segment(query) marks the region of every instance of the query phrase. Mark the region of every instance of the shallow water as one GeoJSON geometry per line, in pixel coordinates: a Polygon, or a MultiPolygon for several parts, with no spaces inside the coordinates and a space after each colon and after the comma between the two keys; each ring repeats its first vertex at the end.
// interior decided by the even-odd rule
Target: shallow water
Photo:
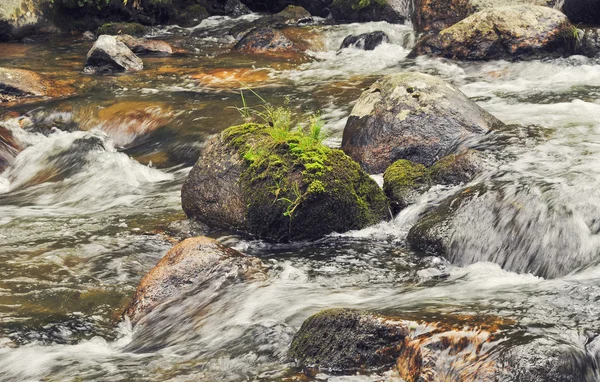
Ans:
{"type": "MultiPolygon", "coordinates": [[[[28,146],[0,178],[0,381],[31,380],[123,380],[279,380],[298,373],[285,355],[293,335],[307,317],[327,307],[369,308],[416,320],[435,320],[464,315],[498,317],[512,322],[503,335],[539,337],[583,349],[598,333],[600,286],[599,247],[600,173],[600,63],[583,57],[530,62],[457,63],[439,59],[406,59],[415,38],[410,26],[374,23],[333,26],[323,23],[297,32],[312,39],[307,56],[273,58],[237,56],[229,52],[233,37],[217,37],[240,21],[215,17],[192,29],[156,29],[153,33],[188,51],[177,56],[144,58],[144,72],[114,76],[87,76],[82,73],[83,57],[91,44],[67,35],[33,45],[1,45],[0,65],[41,71],[78,89],[73,96],[9,106],[0,111],[5,123],[28,146]],[[476,180],[496,183],[508,197],[499,215],[490,216],[495,230],[462,232],[461,250],[469,260],[458,267],[440,259],[422,258],[407,248],[405,236],[420,214],[458,190],[437,187],[390,222],[308,243],[275,246],[221,232],[208,232],[227,244],[263,259],[269,267],[267,280],[220,289],[217,285],[155,313],[154,324],[133,328],[120,317],[141,277],[166,253],[176,239],[204,232],[202,227],[183,222],[179,191],[206,138],[239,121],[240,82],[275,104],[282,104],[287,96],[295,110],[321,110],[329,135],[327,143],[338,146],[348,113],[361,92],[381,75],[407,70],[434,74],[448,80],[505,123],[533,127],[509,129],[498,137],[501,168],[476,180]],[[338,48],[345,35],[383,29],[392,40],[370,52],[338,48]],[[561,273],[557,264],[549,264],[551,279],[535,276],[536,265],[523,259],[534,251],[570,262],[579,261],[582,265],[574,272],[561,273]],[[515,219],[524,240],[513,242],[515,219]],[[144,121],[146,132],[138,135],[131,126],[144,121]],[[524,205],[512,216],[506,206],[524,205]]],[[[381,376],[317,377],[334,381],[400,380],[391,372],[381,376]]],[[[250,103],[259,101],[246,91],[250,103]]]]}

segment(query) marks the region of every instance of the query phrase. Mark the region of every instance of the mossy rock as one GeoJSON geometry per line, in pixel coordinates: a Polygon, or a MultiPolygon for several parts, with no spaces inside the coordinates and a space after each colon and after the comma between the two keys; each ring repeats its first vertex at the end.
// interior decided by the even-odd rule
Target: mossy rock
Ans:
{"type": "Polygon", "coordinates": [[[98,28],[97,35],[119,35],[121,34],[135,36],[143,36],[146,32],[146,28],[142,25],[138,23],[107,23],[98,28]]]}
{"type": "Polygon", "coordinates": [[[182,187],[182,206],[187,215],[214,227],[237,230],[265,239],[279,242],[317,239],[331,233],[363,228],[388,218],[388,205],[383,191],[359,166],[341,151],[327,147],[304,133],[297,131],[287,131],[253,123],[230,127],[210,141],[182,187]]]}
{"type": "Polygon", "coordinates": [[[210,15],[206,9],[206,8],[200,5],[196,4],[188,7],[181,11],[177,13],[174,22],[178,25],[182,27],[192,27],[197,25],[204,20],[210,17],[210,15]]]}
{"type": "Polygon", "coordinates": [[[404,9],[399,9],[394,7],[395,2],[390,0],[334,0],[330,7],[331,15],[335,21],[349,22],[386,21],[392,23],[403,23],[408,16],[403,14],[404,9]]]}
{"type": "Polygon", "coordinates": [[[578,32],[563,13],[557,10],[542,6],[527,5],[494,8],[476,13],[434,35],[428,35],[419,41],[411,53],[410,57],[421,55],[436,56],[461,60],[531,59],[571,55],[576,49],[578,37],[578,32]]]}
{"type": "Polygon", "coordinates": [[[407,327],[400,322],[384,319],[367,311],[352,309],[329,309],[318,313],[306,319],[292,341],[289,354],[301,367],[314,368],[324,371],[349,372],[364,370],[379,369],[393,365],[396,359],[401,353],[403,343],[409,332],[407,327]]]}
{"type": "Polygon", "coordinates": [[[460,153],[447,155],[428,168],[420,164],[405,160],[398,160],[389,167],[384,174],[384,182],[383,189],[390,202],[391,213],[396,214],[409,205],[414,203],[420,195],[434,185],[458,185],[470,182],[487,167],[484,160],[484,154],[476,150],[468,150],[460,153]]]}
{"type": "Polygon", "coordinates": [[[288,24],[298,24],[312,21],[312,16],[307,10],[302,7],[293,5],[289,5],[282,11],[274,15],[273,16],[273,21],[277,23],[288,24]]]}
{"type": "Polygon", "coordinates": [[[386,195],[389,198],[392,211],[395,214],[406,207],[410,204],[415,201],[416,197],[426,190],[430,187],[430,171],[424,165],[405,160],[399,160],[394,163],[388,168],[384,174],[384,184],[383,188],[386,195]]]}

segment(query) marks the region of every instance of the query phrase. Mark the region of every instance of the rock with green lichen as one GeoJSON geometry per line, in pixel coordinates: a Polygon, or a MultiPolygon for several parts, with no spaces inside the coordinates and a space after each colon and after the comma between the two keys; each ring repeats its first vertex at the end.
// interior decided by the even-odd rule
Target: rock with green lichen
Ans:
{"type": "Polygon", "coordinates": [[[419,31],[439,31],[449,27],[475,13],[493,8],[506,6],[525,5],[536,5],[553,7],[556,2],[555,0],[418,0],[415,5],[416,7],[414,17],[415,28],[419,31]]]}
{"type": "Polygon", "coordinates": [[[406,160],[399,160],[392,164],[385,172],[383,177],[384,181],[383,189],[390,202],[391,212],[395,214],[414,202],[420,195],[434,185],[457,185],[467,183],[471,181],[488,167],[483,153],[476,150],[468,150],[457,154],[451,154],[441,159],[429,168],[417,163],[406,160]]]}
{"type": "Polygon", "coordinates": [[[399,160],[392,164],[385,172],[383,177],[384,181],[383,189],[390,202],[391,212],[395,214],[414,202],[419,195],[430,187],[430,177],[429,170],[423,165],[406,160],[399,160]]]}
{"type": "Polygon", "coordinates": [[[107,23],[98,28],[97,35],[122,35],[141,36],[145,34],[146,28],[142,25],[138,23],[107,23]]]}
{"type": "Polygon", "coordinates": [[[318,369],[324,371],[338,371],[353,372],[361,370],[392,366],[400,354],[405,339],[409,332],[408,328],[401,322],[385,319],[368,312],[354,309],[329,309],[316,314],[306,319],[292,341],[289,354],[301,367],[318,369]]]}
{"type": "Polygon", "coordinates": [[[362,94],[349,117],[343,133],[342,149],[369,173],[382,173],[397,160],[404,159],[427,166],[433,165],[436,161],[449,154],[460,152],[473,144],[490,130],[503,126],[501,122],[481,108],[455,87],[436,77],[419,73],[406,72],[383,77],[362,94]]]}
{"type": "Polygon", "coordinates": [[[331,233],[363,228],[388,217],[388,207],[384,193],[370,177],[353,161],[341,151],[326,147],[309,135],[299,131],[291,131],[266,125],[249,123],[228,128],[209,142],[200,158],[190,173],[182,188],[182,206],[187,215],[213,227],[241,231],[260,238],[279,242],[316,239],[331,233]]]}
{"type": "Polygon", "coordinates": [[[578,35],[577,29],[572,25],[564,14],[557,10],[541,6],[525,5],[494,8],[476,13],[434,35],[429,35],[420,40],[411,53],[411,56],[423,55],[438,56],[452,59],[467,60],[521,59],[532,59],[551,56],[565,56],[573,53],[577,45],[578,35]]]}
{"type": "Polygon", "coordinates": [[[408,8],[403,4],[393,0],[333,0],[330,7],[331,15],[335,21],[351,22],[385,21],[391,23],[401,23],[410,18],[410,14],[406,14],[408,8]]]}

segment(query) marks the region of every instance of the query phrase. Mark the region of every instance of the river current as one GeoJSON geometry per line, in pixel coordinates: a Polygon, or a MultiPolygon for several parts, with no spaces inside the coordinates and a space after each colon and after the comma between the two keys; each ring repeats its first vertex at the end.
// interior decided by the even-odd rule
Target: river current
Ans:
{"type": "MultiPolygon", "coordinates": [[[[306,318],[323,309],[337,307],[368,308],[418,320],[437,320],[464,315],[501,318],[514,323],[506,329],[511,337],[536,337],[596,355],[600,347],[594,345],[600,321],[600,219],[600,61],[579,57],[527,62],[462,63],[430,58],[406,59],[416,39],[411,26],[380,23],[311,26],[296,29],[312,45],[307,55],[280,58],[240,56],[229,52],[233,39],[226,31],[236,24],[259,16],[244,16],[241,21],[215,16],[188,30],[175,27],[154,30],[151,35],[185,48],[186,52],[172,57],[144,57],[144,71],[116,76],[89,76],[82,73],[84,57],[91,44],[70,35],[30,44],[0,44],[0,65],[41,71],[78,89],[74,96],[15,105],[0,110],[3,123],[26,147],[0,178],[0,381],[237,381],[244,380],[279,381],[299,373],[286,357],[291,338],[306,318]],[[497,182],[519,212],[509,216],[501,209],[487,233],[462,232],[461,248],[468,262],[452,265],[443,259],[418,257],[405,242],[407,232],[421,213],[458,190],[436,187],[394,219],[363,230],[330,236],[317,242],[276,245],[246,239],[228,231],[207,234],[246,253],[260,257],[269,266],[267,280],[222,288],[217,284],[164,310],[152,326],[134,328],[120,317],[142,276],[181,238],[207,233],[203,226],[186,221],[180,206],[180,187],[208,137],[239,121],[240,83],[276,105],[286,103],[296,110],[321,110],[328,134],[327,144],[339,147],[344,123],[361,91],[381,76],[401,71],[417,71],[432,74],[451,82],[490,113],[512,127],[500,137],[502,165],[482,180],[497,182]],[[384,30],[392,40],[371,51],[338,48],[345,35],[384,30]],[[540,259],[524,255],[533,253],[559,260],[544,265],[548,278],[536,276],[540,259]],[[559,264],[576,261],[581,267],[564,275],[559,264]],[[131,126],[143,124],[143,134],[131,126]],[[510,225],[520,221],[518,232],[510,225]]],[[[318,375],[317,380],[346,381],[402,380],[390,373],[346,377],[318,375]]],[[[248,102],[259,102],[246,90],[248,102]]]]}

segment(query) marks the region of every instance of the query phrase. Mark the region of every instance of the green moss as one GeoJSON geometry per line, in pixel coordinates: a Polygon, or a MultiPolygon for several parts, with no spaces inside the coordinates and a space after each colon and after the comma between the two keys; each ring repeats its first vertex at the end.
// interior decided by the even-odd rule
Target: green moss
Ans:
{"type": "Polygon", "coordinates": [[[197,25],[203,20],[211,16],[203,5],[196,4],[185,8],[185,9],[176,12],[174,20],[177,24],[183,27],[189,27],[197,25]]]}
{"type": "Polygon", "coordinates": [[[230,147],[235,149],[244,163],[240,180],[244,199],[247,205],[249,231],[259,236],[279,241],[307,239],[323,236],[323,232],[342,231],[361,228],[386,218],[387,202],[384,194],[374,181],[353,161],[341,151],[327,147],[309,131],[302,129],[288,129],[285,125],[277,127],[267,124],[247,123],[225,129],[220,138],[230,147]]]}
{"type": "Polygon", "coordinates": [[[398,160],[389,167],[384,174],[384,192],[390,200],[393,211],[395,213],[404,208],[409,204],[411,198],[418,192],[428,188],[430,181],[430,173],[428,169],[421,164],[415,163],[408,160],[398,160]]]}
{"type": "Polygon", "coordinates": [[[135,36],[140,36],[145,34],[145,27],[138,23],[107,23],[98,28],[97,35],[114,35],[125,34],[135,36]]]}

